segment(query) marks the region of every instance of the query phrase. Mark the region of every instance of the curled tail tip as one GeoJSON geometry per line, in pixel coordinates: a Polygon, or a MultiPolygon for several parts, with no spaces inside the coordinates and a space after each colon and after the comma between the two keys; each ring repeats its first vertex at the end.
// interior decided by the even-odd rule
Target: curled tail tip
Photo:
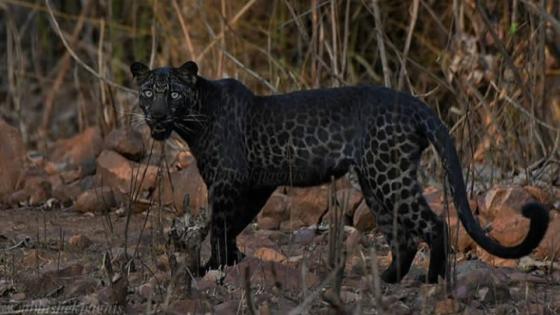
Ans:
{"type": "Polygon", "coordinates": [[[522,211],[521,211],[523,216],[532,220],[537,220],[542,222],[546,222],[546,224],[548,224],[549,218],[549,214],[547,210],[546,210],[544,206],[536,202],[531,202],[526,204],[522,207],[522,211]]]}
{"type": "Polygon", "coordinates": [[[531,251],[538,246],[545,236],[549,225],[549,215],[548,211],[545,207],[540,204],[535,202],[525,204],[522,208],[522,215],[530,219],[530,227],[529,232],[526,238],[527,249],[531,251]]]}

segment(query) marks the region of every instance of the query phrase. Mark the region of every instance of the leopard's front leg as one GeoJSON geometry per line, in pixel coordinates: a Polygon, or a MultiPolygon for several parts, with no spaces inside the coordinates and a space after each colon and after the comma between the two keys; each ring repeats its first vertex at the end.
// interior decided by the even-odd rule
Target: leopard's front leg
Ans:
{"type": "Polygon", "coordinates": [[[239,210],[244,208],[244,201],[241,197],[241,190],[239,185],[229,184],[221,184],[210,187],[209,191],[211,216],[211,257],[206,265],[205,270],[216,269],[221,266],[233,264],[241,259],[243,255],[238,249],[236,245],[236,236],[244,227],[239,227],[235,225],[240,223],[234,217],[239,214],[239,210]]]}
{"type": "Polygon", "coordinates": [[[245,256],[238,249],[236,245],[236,238],[253,220],[264,205],[276,187],[271,186],[256,188],[247,188],[241,183],[235,184],[210,186],[211,214],[211,235],[212,255],[204,270],[215,269],[222,265],[231,265],[241,260],[245,256]]]}

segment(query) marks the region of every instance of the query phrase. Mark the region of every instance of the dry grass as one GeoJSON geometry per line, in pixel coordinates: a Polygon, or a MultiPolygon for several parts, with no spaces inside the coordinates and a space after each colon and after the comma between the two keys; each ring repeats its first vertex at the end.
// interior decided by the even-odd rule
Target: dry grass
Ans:
{"type": "Polygon", "coordinates": [[[178,65],[189,59],[197,61],[203,74],[210,78],[235,77],[260,93],[279,93],[296,89],[363,83],[383,84],[414,93],[433,107],[452,129],[465,162],[483,161],[510,170],[525,169],[539,159],[551,159],[558,150],[559,122],[557,77],[559,64],[558,4],[552,0],[546,8],[532,1],[481,3],[474,1],[458,1],[444,4],[425,1],[395,2],[371,1],[222,1],[98,1],[79,3],[51,1],[52,17],[45,1],[3,0],[1,6],[5,21],[0,30],[4,34],[2,66],[9,74],[2,78],[2,93],[6,96],[1,115],[21,122],[20,126],[31,146],[45,143],[45,137],[55,138],[92,124],[100,124],[106,131],[125,121],[123,114],[133,108],[134,98],[125,87],[131,87],[128,65],[134,60],[149,62],[155,66],[178,65]],[[52,113],[63,111],[86,121],[61,128],[52,113]],[[60,99],[83,99],[84,107],[64,105],[60,99]],[[35,115],[27,115],[34,108],[35,115]]]}
{"type": "MultiPolygon", "coordinates": [[[[51,140],[74,133],[90,125],[98,125],[104,133],[117,126],[131,123],[129,117],[134,110],[135,98],[127,65],[138,59],[154,66],[179,65],[188,60],[196,60],[204,76],[211,78],[233,77],[242,81],[258,93],[269,94],[302,89],[363,83],[381,84],[414,94],[429,104],[450,127],[466,166],[481,162],[504,171],[525,172],[560,158],[560,84],[560,6],[557,1],[429,1],[425,0],[395,1],[362,0],[250,1],[156,1],[58,1],[0,0],[0,37],[5,39],[0,45],[0,69],[8,74],[0,77],[0,116],[18,122],[28,146],[45,149],[51,140]]],[[[304,295],[295,312],[307,310],[324,288],[334,283],[334,294],[322,297],[336,309],[343,274],[341,257],[342,229],[333,219],[333,233],[329,243],[330,273],[319,287],[304,295]]],[[[377,257],[375,251],[362,256],[370,256],[373,299],[383,308],[377,273],[377,257]]],[[[245,293],[248,313],[256,313],[247,271],[245,293]]],[[[435,173],[436,160],[429,155],[426,161],[426,172],[435,173]]],[[[470,180],[479,175],[474,167],[468,173],[470,180]]],[[[134,180],[142,180],[140,169],[134,180]]],[[[138,197],[132,193],[129,204],[138,197]]],[[[128,236],[128,217],[124,236],[128,236]]]]}

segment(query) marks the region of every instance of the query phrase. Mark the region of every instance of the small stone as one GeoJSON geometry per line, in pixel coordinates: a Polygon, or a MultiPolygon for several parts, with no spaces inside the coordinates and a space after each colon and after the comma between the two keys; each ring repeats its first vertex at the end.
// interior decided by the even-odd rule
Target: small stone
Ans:
{"type": "Polygon", "coordinates": [[[115,151],[127,158],[134,161],[140,161],[144,155],[145,151],[143,139],[141,134],[137,131],[128,128],[126,129],[115,129],[110,132],[105,139],[104,147],[106,149],[115,151]]]}
{"type": "Polygon", "coordinates": [[[68,241],[68,244],[70,248],[77,250],[83,250],[89,247],[92,243],[90,239],[85,236],[80,234],[76,234],[76,235],[71,236],[68,241]]]}
{"type": "Polygon", "coordinates": [[[550,259],[550,257],[560,257],[560,213],[551,211],[550,213],[551,217],[547,231],[544,238],[541,242],[537,248],[535,252],[535,257],[539,259],[550,259]]]}
{"type": "Polygon", "coordinates": [[[176,156],[174,165],[179,169],[184,169],[188,167],[195,162],[195,160],[191,153],[187,151],[179,151],[176,156]]]}
{"type": "Polygon", "coordinates": [[[17,292],[19,293],[15,293],[10,296],[10,300],[15,301],[21,301],[26,300],[26,294],[22,292],[17,292]]]}
{"type": "Polygon", "coordinates": [[[289,216],[288,205],[289,207],[289,197],[286,195],[275,191],[266,203],[262,210],[260,212],[257,217],[257,221],[259,228],[264,229],[271,230],[275,230],[279,229],[282,221],[286,220],[289,216]]]}
{"type": "Polygon", "coordinates": [[[39,176],[33,176],[26,179],[25,182],[24,189],[29,196],[28,200],[30,205],[40,205],[47,201],[48,199],[52,197],[52,186],[47,177],[39,176]]]}
{"type": "Polygon", "coordinates": [[[158,167],[151,165],[137,164],[128,160],[123,156],[116,152],[111,150],[104,150],[97,159],[97,174],[98,182],[110,187],[122,194],[127,194],[130,192],[131,180],[134,175],[138,180],[137,185],[141,185],[141,190],[146,190],[155,189],[156,185],[156,180],[158,172],[158,167]]]}
{"type": "Polygon", "coordinates": [[[358,231],[363,232],[369,232],[376,226],[375,219],[371,211],[365,202],[362,202],[355,211],[353,219],[353,225],[358,231]]]}
{"type": "Polygon", "coordinates": [[[90,127],[70,138],[59,140],[55,143],[54,148],[50,154],[51,160],[57,163],[70,163],[74,165],[81,165],[87,162],[87,160],[94,160],[101,151],[103,143],[100,130],[96,127],[90,127]]]}
{"type": "Polygon", "coordinates": [[[125,209],[122,207],[118,208],[115,212],[115,214],[119,217],[125,217],[126,215],[126,209],[125,209]]]}
{"type": "Polygon", "coordinates": [[[281,263],[286,261],[287,257],[281,253],[271,248],[264,247],[260,247],[262,248],[259,248],[255,251],[254,256],[264,261],[268,261],[279,262],[281,263]]]}
{"type": "Polygon", "coordinates": [[[289,187],[287,195],[291,198],[291,203],[289,209],[291,213],[289,219],[296,221],[300,220],[304,226],[308,226],[320,223],[321,219],[326,213],[328,206],[328,186],[314,186],[316,187],[296,188],[289,187]]]}
{"type": "Polygon", "coordinates": [[[74,206],[76,210],[83,213],[87,212],[100,213],[106,213],[111,209],[116,206],[116,200],[112,188],[108,187],[100,187],[85,191],[78,196],[74,206]]]}
{"type": "Polygon", "coordinates": [[[294,236],[294,242],[300,244],[308,244],[312,242],[317,234],[315,230],[316,229],[314,229],[310,227],[304,227],[306,228],[301,228],[293,232],[294,236]]]}
{"type": "Polygon", "coordinates": [[[137,293],[142,297],[147,300],[151,300],[153,298],[155,290],[151,283],[148,282],[139,286],[137,289],[137,293]]]}
{"type": "Polygon", "coordinates": [[[206,273],[202,279],[202,281],[204,281],[212,283],[218,283],[224,278],[226,274],[223,271],[219,270],[215,269],[217,270],[210,270],[206,273]]]}
{"type": "Polygon", "coordinates": [[[461,304],[454,299],[448,298],[447,299],[437,302],[435,309],[435,314],[438,315],[449,315],[458,313],[461,309],[461,304]]]}

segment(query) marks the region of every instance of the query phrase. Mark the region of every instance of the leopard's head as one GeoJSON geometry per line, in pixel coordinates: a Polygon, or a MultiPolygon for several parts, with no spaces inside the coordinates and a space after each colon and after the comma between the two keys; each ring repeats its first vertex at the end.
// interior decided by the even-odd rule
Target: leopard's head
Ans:
{"type": "Polygon", "coordinates": [[[175,128],[181,127],[181,123],[188,117],[192,117],[197,114],[198,98],[196,87],[198,79],[197,73],[198,69],[196,63],[189,61],[177,68],[169,67],[156,68],[151,71],[148,66],[138,62],[134,63],[129,67],[139,87],[139,104],[144,113],[145,120],[150,128],[152,137],[156,140],[162,141],[167,139],[175,128]]]}

